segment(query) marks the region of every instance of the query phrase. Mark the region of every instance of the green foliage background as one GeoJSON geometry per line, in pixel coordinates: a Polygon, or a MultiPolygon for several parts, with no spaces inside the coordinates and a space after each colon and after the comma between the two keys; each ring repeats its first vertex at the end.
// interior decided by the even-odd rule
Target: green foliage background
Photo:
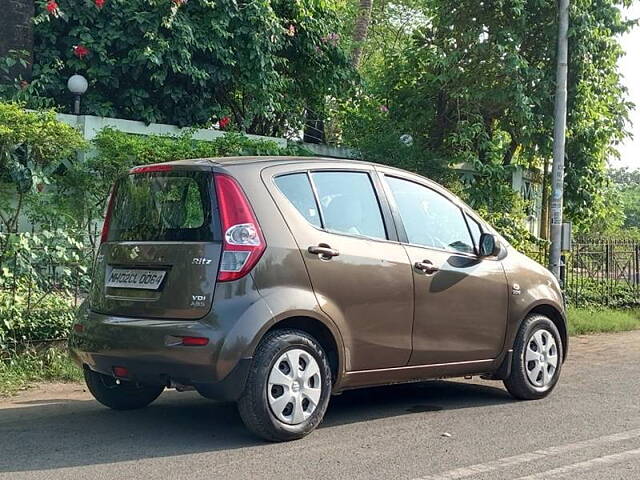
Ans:
{"type": "MultiPolygon", "coordinates": [[[[54,111],[27,112],[20,103],[0,103],[0,231],[12,233],[18,230],[19,217],[25,204],[34,198],[39,189],[50,183],[57,172],[70,165],[77,152],[85,148],[86,144],[76,129],[57,121],[54,111]]],[[[0,257],[4,249],[4,243],[0,238],[0,257]]]]}
{"type": "MultiPolygon", "coordinates": [[[[515,219],[522,217],[528,206],[518,205],[508,182],[510,169],[515,165],[547,170],[552,156],[553,107],[555,88],[555,59],[557,30],[557,3],[540,0],[505,0],[486,2],[463,0],[454,3],[437,0],[403,0],[396,2],[377,1],[366,55],[361,68],[363,83],[358,93],[347,101],[341,110],[344,142],[362,149],[368,157],[422,173],[451,186],[451,177],[446,167],[455,164],[467,164],[475,169],[474,181],[460,192],[471,205],[492,213],[505,212],[515,219]],[[408,147],[397,140],[404,134],[410,134],[414,143],[408,147]]],[[[619,8],[631,2],[624,0],[577,0],[571,2],[568,124],[566,154],[565,212],[577,233],[615,229],[620,223],[620,215],[614,215],[618,203],[611,200],[606,161],[616,156],[615,146],[626,136],[624,125],[630,105],[626,100],[616,62],[623,53],[618,42],[619,35],[631,27],[633,23],[623,21],[619,8]]]]}
{"type": "Polygon", "coordinates": [[[610,176],[615,188],[614,194],[618,196],[623,208],[624,221],[621,229],[624,234],[640,239],[640,170],[633,171],[624,169],[614,169],[610,170],[610,176]]]}
{"type": "Polygon", "coordinates": [[[52,106],[69,105],[70,97],[65,84],[70,75],[80,72],[89,80],[89,89],[83,97],[83,110],[90,114],[189,126],[202,125],[223,116],[230,116],[235,127],[243,131],[266,135],[282,135],[290,129],[301,125],[307,108],[317,109],[323,105],[325,96],[347,92],[354,77],[344,51],[325,38],[338,30],[343,3],[326,0],[194,0],[182,3],[169,0],[107,0],[100,9],[91,0],[57,0],[58,10],[54,15],[46,10],[46,0],[36,0],[33,78],[27,87],[17,81],[13,90],[4,94],[13,94],[35,106],[47,103],[52,106]],[[90,52],[81,59],[74,55],[74,47],[80,44],[90,52]]]}

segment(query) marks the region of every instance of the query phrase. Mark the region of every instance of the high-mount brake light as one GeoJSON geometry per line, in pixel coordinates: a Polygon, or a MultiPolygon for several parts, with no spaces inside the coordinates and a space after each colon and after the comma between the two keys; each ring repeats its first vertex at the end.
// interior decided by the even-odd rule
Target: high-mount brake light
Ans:
{"type": "Polygon", "coordinates": [[[237,182],[233,177],[225,174],[215,174],[214,178],[223,234],[223,251],[217,280],[221,282],[236,280],[246,275],[256,264],[266,248],[266,244],[258,222],[246,196],[237,182]]]}
{"type": "Polygon", "coordinates": [[[157,164],[155,165],[141,166],[132,168],[130,171],[131,174],[140,174],[144,173],[161,172],[173,170],[173,166],[168,164],[157,164]]]}

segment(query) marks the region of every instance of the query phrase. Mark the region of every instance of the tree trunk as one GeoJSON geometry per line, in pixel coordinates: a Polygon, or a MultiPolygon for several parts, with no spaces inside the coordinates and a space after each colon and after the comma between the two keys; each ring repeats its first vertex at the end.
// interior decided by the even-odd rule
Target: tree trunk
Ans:
{"type": "Polygon", "coordinates": [[[372,12],[373,0],[360,0],[359,5],[359,12],[356,21],[353,36],[352,38],[354,46],[352,52],[351,62],[354,67],[357,68],[360,62],[363,49],[363,45],[366,40],[372,12]]]}
{"type": "Polygon", "coordinates": [[[22,67],[19,63],[11,70],[9,79],[0,79],[0,81],[4,81],[8,80],[12,82],[14,78],[21,77],[26,80],[30,80],[33,48],[33,35],[32,22],[35,12],[34,0],[3,0],[3,11],[0,19],[0,57],[5,57],[9,55],[11,50],[27,52],[27,59],[28,65],[26,69],[22,67]]]}

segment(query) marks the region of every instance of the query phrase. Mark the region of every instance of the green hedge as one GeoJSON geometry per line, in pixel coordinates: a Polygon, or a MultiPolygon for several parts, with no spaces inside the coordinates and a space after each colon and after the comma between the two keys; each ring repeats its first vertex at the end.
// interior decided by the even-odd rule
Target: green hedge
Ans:
{"type": "Polygon", "coordinates": [[[0,352],[11,352],[17,349],[45,340],[66,338],[74,319],[76,309],[73,297],[60,293],[46,293],[40,290],[28,290],[20,288],[16,292],[0,291],[0,352]]]}

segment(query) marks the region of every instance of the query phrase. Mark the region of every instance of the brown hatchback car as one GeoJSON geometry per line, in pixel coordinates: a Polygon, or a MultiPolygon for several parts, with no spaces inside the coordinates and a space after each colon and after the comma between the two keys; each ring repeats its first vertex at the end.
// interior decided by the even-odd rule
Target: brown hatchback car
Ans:
{"type": "Polygon", "coordinates": [[[567,332],[562,293],[554,277],[546,269],[515,250],[465,204],[443,188],[423,177],[390,167],[358,161],[284,157],[193,159],[135,168],[114,186],[95,263],[91,294],[80,310],[70,340],[71,355],[83,367],[88,388],[98,401],[113,409],[134,409],[151,404],[165,388],[195,389],[207,398],[237,401],[245,425],[264,439],[280,441],[304,437],[321,422],[332,394],[361,387],[467,375],[503,380],[509,392],[518,399],[540,399],[556,386],[567,350],[567,332]]]}

